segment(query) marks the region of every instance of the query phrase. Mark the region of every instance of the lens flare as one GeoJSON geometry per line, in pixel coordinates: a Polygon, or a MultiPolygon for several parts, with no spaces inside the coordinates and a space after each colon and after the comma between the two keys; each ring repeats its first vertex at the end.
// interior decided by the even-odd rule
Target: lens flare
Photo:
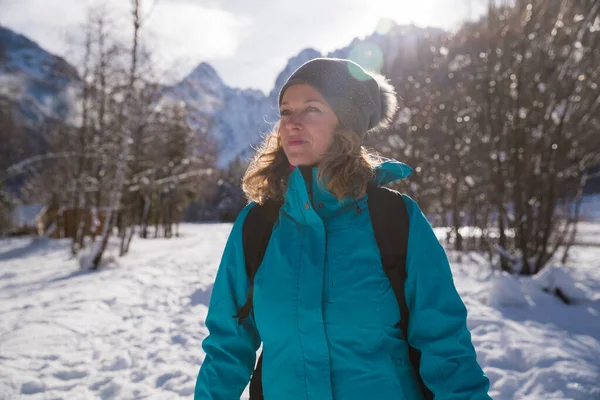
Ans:
{"type": "MultiPolygon", "coordinates": [[[[349,53],[349,59],[357,63],[367,70],[375,72],[381,72],[383,65],[384,59],[382,50],[375,43],[362,42],[353,46],[349,53]]],[[[363,80],[368,78],[360,71],[352,71],[357,68],[351,68],[350,73],[357,79],[363,80]]]]}

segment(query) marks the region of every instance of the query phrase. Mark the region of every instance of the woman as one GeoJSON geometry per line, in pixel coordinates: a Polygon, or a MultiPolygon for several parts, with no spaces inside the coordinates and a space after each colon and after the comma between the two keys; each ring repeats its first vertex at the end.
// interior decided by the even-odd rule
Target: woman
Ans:
{"type": "MultiPolygon", "coordinates": [[[[406,177],[412,170],[402,163],[376,158],[360,146],[366,132],[386,126],[396,109],[395,89],[380,76],[367,72],[351,61],[339,59],[315,59],[306,63],[292,74],[281,90],[279,98],[281,120],[256,155],[244,177],[243,188],[251,203],[240,213],[231,231],[213,289],[206,325],[210,335],[202,342],[206,356],[197,378],[195,399],[238,399],[249,381],[255,365],[257,348],[263,343],[262,383],[265,399],[363,400],[368,398],[387,399],[423,399],[408,357],[408,347],[396,323],[401,318],[398,304],[382,266],[367,207],[366,187],[369,183],[382,184],[406,177]],[[257,203],[278,198],[284,200],[261,265],[256,273],[252,289],[246,272],[241,228],[249,211],[257,203]],[[233,317],[245,303],[250,289],[253,302],[251,315],[241,324],[233,317]]],[[[436,399],[488,399],[489,382],[479,366],[466,323],[466,310],[454,286],[447,259],[428,222],[413,200],[404,196],[410,223],[406,264],[405,296],[410,312],[408,343],[421,352],[420,377],[436,399]]]]}

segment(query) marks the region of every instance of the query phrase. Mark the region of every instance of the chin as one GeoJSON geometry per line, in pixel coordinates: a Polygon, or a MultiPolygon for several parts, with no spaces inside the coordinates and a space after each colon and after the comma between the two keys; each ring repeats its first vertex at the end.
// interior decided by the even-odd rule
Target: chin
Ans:
{"type": "Polygon", "coordinates": [[[315,160],[297,159],[291,159],[290,162],[291,165],[298,166],[311,166],[316,164],[316,162],[315,160]]]}
{"type": "Polygon", "coordinates": [[[291,155],[286,154],[289,163],[294,166],[310,166],[314,165],[318,163],[318,158],[311,154],[301,154],[295,153],[297,154],[289,154],[291,155]]]}
{"type": "Polygon", "coordinates": [[[307,160],[303,157],[299,157],[287,156],[288,161],[291,165],[296,166],[301,166],[305,165],[306,161],[307,160]]]}

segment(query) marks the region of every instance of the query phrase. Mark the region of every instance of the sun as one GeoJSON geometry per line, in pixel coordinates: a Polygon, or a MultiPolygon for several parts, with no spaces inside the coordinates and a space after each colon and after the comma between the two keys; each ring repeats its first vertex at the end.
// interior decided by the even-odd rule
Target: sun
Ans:
{"type": "Polygon", "coordinates": [[[377,0],[373,6],[377,7],[382,19],[378,31],[383,30],[391,24],[385,21],[392,21],[400,25],[409,25],[413,24],[420,27],[437,27],[448,28],[466,20],[471,12],[472,7],[472,3],[479,3],[481,0],[377,0]]]}

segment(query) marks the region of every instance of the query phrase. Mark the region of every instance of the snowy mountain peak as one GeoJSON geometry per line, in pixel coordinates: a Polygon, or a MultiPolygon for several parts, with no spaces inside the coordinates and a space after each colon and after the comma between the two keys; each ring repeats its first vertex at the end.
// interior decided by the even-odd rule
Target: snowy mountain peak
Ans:
{"type": "MultiPolygon", "coordinates": [[[[188,110],[188,119],[193,128],[201,132],[208,130],[218,144],[218,166],[225,167],[237,157],[247,158],[252,151],[252,146],[260,142],[262,136],[270,131],[279,117],[277,102],[279,91],[292,72],[309,60],[325,56],[313,48],[306,48],[290,59],[277,77],[273,88],[267,96],[259,90],[232,88],[225,84],[215,69],[206,62],[201,63],[182,80],[173,86],[165,88],[165,100],[185,103],[188,110]]],[[[48,54],[27,38],[0,27],[0,83],[9,82],[19,95],[14,100],[22,108],[21,115],[36,115],[36,119],[40,124],[46,115],[66,115],[69,108],[64,88],[74,79],[60,81],[61,71],[65,71],[66,76],[76,76],[75,69],[59,58],[48,54]],[[46,99],[60,97],[64,99],[58,102],[50,102],[46,99]],[[36,104],[32,112],[25,104],[36,104]],[[24,75],[28,84],[21,84],[24,75]],[[41,106],[51,104],[50,108],[41,106]]],[[[415,47],[414,38],[425,31],[415,27],[404,27],[393,24],[388,27],[387,33],[376,32],[368,37],[354,40],[347,46],[329,53],[328,57],[352,58],[362,63],[361,50],[379,48],[383,59],[375,69],[382,71],[393,71],[392,64],[399,54],[415,47]]],[[[0,84],[0,98],[6,86],[0,84]]]]}
{"type": "Polygon", "coordinates": [[[215,69],[209,64],[205,62],[201,62],[186,78],[184,78],[183,82],[198,81],[203,83],[208,86],[221,87],[225,86],[225,85],[215,69]]]}
{"type": "Polygon", "coordinates": [[[289,76],[299,67],[306,62],[310,60],[315,58],[322,57],[322,54],[316,50],[311,48],[308,48],[303,50],[297,55],[289,59],[289,60],[286,66],[278,76],[276,80],[274,89],[271,91],[270,96],[277,96],[280,89],[283,85],[289,76]]]}
{"type": "Polygon", "coordinates": [[[32,134],[43,130],[37,129],[49,119],[62,119],[70,115],[73,109],[73,100],[76,96],[80,81],[77,70],[62,58],[49,53],[43,49],[36,43],[22,35],[4,27],[0,26],[0,99],[6,102],[13,110],[20,124],[31,128],[32,134]]]}
{"type": "Polygon", "coordinates": [[[34,79],[60,81],[64,84],[69,81],[78,80],[78,74],[75,68],[69,64],[62,58],[51,54],[44,50],[36,43],[24,36],[2,26],[0,26],[0,73],[20,73],[34,79]]]}

